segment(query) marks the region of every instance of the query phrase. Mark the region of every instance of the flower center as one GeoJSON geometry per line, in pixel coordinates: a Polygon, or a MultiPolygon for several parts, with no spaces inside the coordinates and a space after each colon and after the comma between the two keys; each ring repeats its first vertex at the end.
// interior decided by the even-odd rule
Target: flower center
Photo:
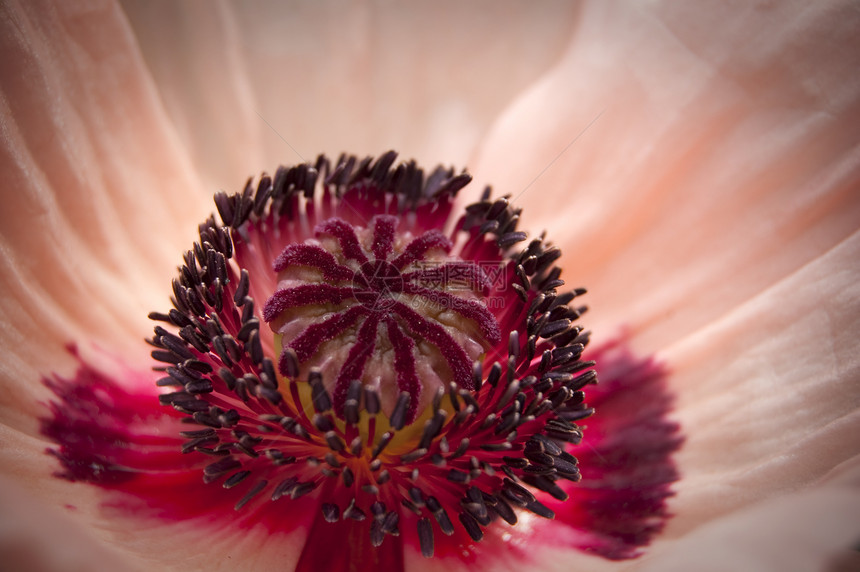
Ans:
{"type": "Polygon", "coordinates": [[[434,393],[453,381],[458,388],[473,389],[472,364],[487,350],[500,341],[499,325],[493,315],[481,302],[481,294],[489,288],[482,268],[448,255],[453,243],[437,231],[429,231],[414,239],[410,233],[399,233],[400,218],[383,214],[370,220],[370,229],[353,226],[338,218],[326,220],[315,228],[316,238],[286,247],[274,263],[279,288],[264,306],[263,316],[280,337],[283,350],[279,367],[281,375],[306,377],[313,367],[321,371],[325,389],[333,395],[335,412],[342,418],[349,384],[356,379],[379,393],[383,412],[391,416],[401,393],[410,395],[405,420],[410,424],[429,404],[434,393]],[[467,284],[450,280],[452,274],[470,280],[467,284]],[[297,359],[301,367],[295,372],[291,363],[297,359]]]}
{"type": "Polygon", "coordinates": [[[451,219],[452,198],[470,177],[440,168],[427,175],[412,162],[392,167],[396,156],[389,152],[375,161],[343,156],[333,168],[328,159],[284,169],[233,196],[215,196],[223,227],[208,219],[173,284],[173,310],[150,315],[175,331],[156,326],[153,355],[166,375],[157,383],[174,390],[159,397],[197,426],[185,432],[184,452],[196,456],[206,483],[220,481],[223,489],[243,491],[236,501],[237,510],[269,500],[313,498],[320,523],[349,523],[376,547],[408,525],[426,557],[433,556],[440,532],[454,547],[483,538],[484,529],[500,519],[514,525],[523,510],[552,519],[553,513],[540,499],[567,499],[567,484],[580,478],[576,459],[565,449],[583,436],[575,423],[591,414],[581,389],[597,380],[591,363],[579,359],[589,336],[573,323],[585,309],[570,305],[585,290],[557,291],[564,283],[553,263],[561,253],[539,237],[514,250],[527,236],[516,229],[519,213],[504,198],[491,201],[488,193],[457,219],[451,219]]]}

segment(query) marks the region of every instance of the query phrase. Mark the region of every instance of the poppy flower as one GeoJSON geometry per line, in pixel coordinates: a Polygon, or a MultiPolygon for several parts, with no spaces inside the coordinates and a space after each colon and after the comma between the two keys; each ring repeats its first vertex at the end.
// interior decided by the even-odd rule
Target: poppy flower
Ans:
{"type": "MultiPolygon", "coordinates": [[[[421,88],[449,76],[459,28],[435,11],[413,23],[395,9],[356,10],[348,20],[381,24],[346,26],[339,14],[232,14],[230,8],[160,7],[184,18],[163,18],[155,8],[133,4],[71,7],[29,4],[3,7],[3,320],[3,510],[20,524],[2,529],[6,561],[41,569],[144,567],[262,569],[327,562],[349,546],[383,562],[414,568],[702,568],[704,558],[739,567],[849,565],[857,535],[857,257],[858,105],[856,11],[845,5],[676,6],[584,4],[510,28],[532,42],[520,60],[505,41],[479,52],[515,81],[467,90],[421,88]],[[350,188],[345,161],[294,158],[332,147],[367,151],[378,159],[349,168],[403,206],[412,195],[396,195],[388,145],[420,158],[429,175],[437,161],[470,162],[476,184],[445,168],[419,183],[419,195],[407,209],[381,210],[371,191],[350,188]],[[304,191],[311,168],[330,182],[331,217],[292,213],[302,231],[263,258],[252,255],[274,206],[276,182],[304,191]],[[399,464],[361,484],[401,491],[378,505],[348,494],[343,460],[375,413],[388,423],[399,464]],[[391,350],[389,371],[374,356],[341,379],[319,348],[349,354],[354,346],[330,322],[325,336],[293,307],[298,290],[356,318],[351,334],[371,345],[370,326],[391,350]],[[456,458],[456,427],[436,414],[498,429],[537,402],[532,369],[563,375],[545,381],[558,402],[509,440],[493,436],[468,468],[456,458]],[[319,453],[304,453],[300,471],[268,434],[245,431],[214,400],[228,398],[243,422],[309,436],[319,453]],[[498,284],[475,272],[471,290],[427,289],[432,271],[465,263],[490,262],[507,270],[498,284]],[[401,466],[442,473],[449,499],[424,485],[412,496],[401,466]],[[259,176],[244,200],[219,191],[266,164],[273,172],[254,205],[259,176]],[[369,371],[396,389],[356,392],[351,382],[369,371]],[[594,357],[601,383],[566,389],[594,357]],[[535,327],[512,319],[516,307],[541,320],[533,356],[528,344],[535,327]],[[184,330],[202,303],[216,331],[184,330]],[[405,307],[375,312],[392,300],[436,308],[431,318],[405,307]],[[264,408],[284,402],[301,418],[296,424],[264,408]],[[533,303],[564,279],[561,302],[533,303]],[[587,285],[590,312],[578,318],[578,285],[587,285]],[[595,335],[579,362],[580,321],[595,335]],[[458,304],[443,327],[437,319],[441,299],[458,304]],[[207,187],[214,192],[220,222],[208,221],[207,187]],[[408,51],[420,30],[436,50],[408,51]],[[497,314],[476,304],[495,295],[505,302],[497,314]],[[466,331],[474,337],[451,344],[441,330],[466,331]],[[280,22],[300,23],[283,38],[272,33],[280,22]],[[243,280],[241,266],[277,281],[243,280]],[[463,365],[482,358],[487,371],[464,373],[463,365]],[[145,344],[149,311],[160,324],[145,344]],[[420,428],[396,443],[397,433],[418,421],[420,428]],[[493,200],[481,196],[484,183],[494,185],[493,200]],[[151,353],[166,360],[154,373],[151,353]]],[[[460,57],[463,83],[483,61],[460,57]]],[[[370,459],[384,437],[354,445],[370,459]]],[[[313,188],[325,212],[324,184],[313,188]]]]}

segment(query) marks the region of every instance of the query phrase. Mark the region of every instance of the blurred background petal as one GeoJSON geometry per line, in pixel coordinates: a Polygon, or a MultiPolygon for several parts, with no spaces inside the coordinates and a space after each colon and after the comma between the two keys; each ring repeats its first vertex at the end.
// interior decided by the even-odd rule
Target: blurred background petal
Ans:
{"type": "Polygon", "coordinates": [[[574,3],[559,1],[524,3],[511,0],[466,2],[447,1],[419,4],[383,0],[347,3],[333,1],[309,2],[252,1],[239,3],[185,2],[127,0],[123,2],[155,81],[161,86],[165,104],[196,164],[211,186],[240,185],[249,174],[281,164],[313,159],[318,152],[378,154],[392,148],[429,166],[441,162],[462,168],[499,113],[563,56],[579,9],[574,3]]]}

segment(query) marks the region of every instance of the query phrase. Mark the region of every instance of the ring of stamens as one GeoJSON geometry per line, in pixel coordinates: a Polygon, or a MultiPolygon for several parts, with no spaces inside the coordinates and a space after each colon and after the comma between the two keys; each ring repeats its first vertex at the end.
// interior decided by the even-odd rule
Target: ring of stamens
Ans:
{"type": "MultiPolygon", "coordinates": [[[[509,250],[526,237],[515,229],[518,212],[504,199],[490,201],[488,195],[470,207],[456,229],[467,238],[451,259],[452,240],[429,229],[398,241],[398,216],[378,215],[364,231],[334,215],[317,224],[317,238],[277,246],[273,273],[283,273],[282,285],[257,313],[250,271],[239,268],[259,239],[266,229],[290,228],[310,211],[321,173],[323,196],[318,200],[364,208],[382,199],[399,202],[397,209],[426,216],[443,208],[469,178],[439,169],[425,179],[411,163],[393,168],[394,154],[385,154],[376,161],[343,157],[333,168],[323,156],[316,163],[282,170],[239,195],[215,197],[225,227],[208,220],[173,285],[173,309],[150,317],[169,324],[176,333],[157,325],[152,343],[165,375],[158,383],[174,390],[159,397],[199,427],[185,432],[184,452],[212,458],[202,466],[204,481],[244,490],[236,505],[237,510],[266,496],[274,501],[316,494],[324,520],[365,522],[374,546],[397,534],[404,519],[414,523],[424,556],[433,555],[435,531],[451,536],[459,529],[477,541],[496,518],[514,525],[520,508],[551,519],[553,513],[537,497],[568,498],[561,481],[579,481],[577,462],[564,448],[582,438],[576,422],[590,414],[581,389],[597,380],[590,363],[580,359],[588,335],[572,323],[585,309],[569,305],[583,290],[558,293],[560,271],[551,265],[560,253],[537,238],[517,253],[509,250]],[[504,308],[492,314],[473,297],[463,297],[424,284],[435,271],[484,257],[496,259],[504,281],[492,291],[505,299],[504,308]],[[457,323],[471,325],[486,354],[472,359],[443,326],[405,304],[402,297],[420,298],[431,305],[456,304],[457,323]],[[261,335],[261,320],[275,323],[283,313],[316,305],[336,307],[330,316],[283,338],[279,353],[271,336],[261,335]],[[326,380],[323,370],[308,365],[327,340],[335,340],[349,330],[356,341],[348,350],[349,360],[334,380],[326,380]],[[397,390],[379,387],[362,379],[369,356],[382,338],[391,348],[397,390]],[[437,351],[451,378],[429,391],[428,406],[421,408],[420,360],[426,357],[415,348],[426,341],[437,351]],[[300,267],[323,279],[303,282],[289,269],[300,267]],[[429,269],[416,264],[435,248],[441,255],[429,269]],[[394,405],[385,412],[382,392],[393,395],[394,405]],[[506,332],[507,346],[499,345],[500,331],[506,332]]],[[[490,285],[476,272],[473,276],[484,293],[490,285]]]]}

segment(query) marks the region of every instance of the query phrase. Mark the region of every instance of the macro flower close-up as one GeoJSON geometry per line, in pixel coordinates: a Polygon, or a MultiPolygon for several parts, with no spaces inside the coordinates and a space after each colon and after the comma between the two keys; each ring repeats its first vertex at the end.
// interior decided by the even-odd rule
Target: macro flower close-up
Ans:
{"type": "Polygon", "coordinates": [[[0,385],[0,569],[31,571],[102,570],[850,570],[860,566],[860,51],[860,12],[853,2],[445,2],[421,5],[398,2],[39,2],[0,2],[0,122],[3,207],[0,211],[0,385]]]}

